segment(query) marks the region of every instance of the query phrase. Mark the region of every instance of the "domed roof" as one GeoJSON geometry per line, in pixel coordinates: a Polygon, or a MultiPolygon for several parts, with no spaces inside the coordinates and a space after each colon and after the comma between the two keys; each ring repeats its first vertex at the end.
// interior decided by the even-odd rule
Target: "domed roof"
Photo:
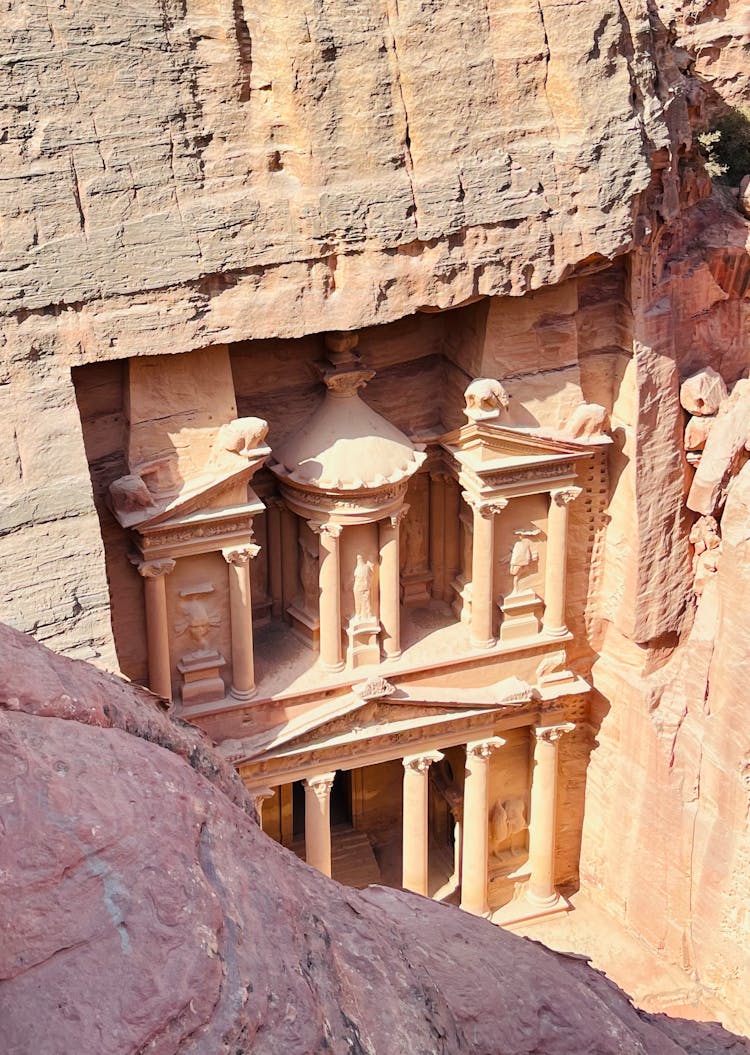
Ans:
{"type": "Polygon", "coordinates": [[[328,389],[323,403],[306,423],[274,453],[275,463],[269,467],[282,479],[322,491],[368,490],[403,481],[415,473],[427,456],[414,446],[407,436],[370,407],[359,397],[357,390],[372,376],[372,372],[359,369],[330,374],[324,379],[328,389]]]}

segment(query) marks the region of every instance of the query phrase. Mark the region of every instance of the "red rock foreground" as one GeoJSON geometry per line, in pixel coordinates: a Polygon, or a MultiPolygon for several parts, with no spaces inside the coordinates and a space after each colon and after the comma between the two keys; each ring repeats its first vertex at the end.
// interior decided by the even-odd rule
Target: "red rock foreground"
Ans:
{"type": "Polygon", "coordinates": [[[613,985],[578,959],[563,957],[461,912],[400,891],[377,888],[358,893],[325,879],[261,833],[241,784],[197,731],[170,718],[152,695],[56,654],[4,627],[0,631],[0,696],[3,854],[0,959],[0,1015],[3,1055],[107,1055],[111,1053],[344,1053],[605,1053],[750,1052],[750,1045],[717,1027],[638,1013],[613,985]]]}

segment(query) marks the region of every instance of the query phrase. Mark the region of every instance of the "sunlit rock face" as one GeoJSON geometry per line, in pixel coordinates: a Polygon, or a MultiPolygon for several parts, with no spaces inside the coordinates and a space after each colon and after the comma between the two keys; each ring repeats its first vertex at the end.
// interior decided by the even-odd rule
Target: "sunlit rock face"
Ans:
{"type": "Polygon", "coordinates": [[[148,1050],[167,1053],[255,1052],[473,1053],[478,1052],[612,1053],[745,1052],[750,1047],[717,1027],[639,1014],[613,985],[576,958],[562,957],[450,907],[379,887],[360,894],[327,880],[262,834],[242,785],[199,734],[173,722],[153,696],[56,655],[4,627],[0,632],[2,764],[11,781],[1,809],[7,850],[0,918],[4,937],[0,968],[4,1050],[9,1055],[148,1050]]]}

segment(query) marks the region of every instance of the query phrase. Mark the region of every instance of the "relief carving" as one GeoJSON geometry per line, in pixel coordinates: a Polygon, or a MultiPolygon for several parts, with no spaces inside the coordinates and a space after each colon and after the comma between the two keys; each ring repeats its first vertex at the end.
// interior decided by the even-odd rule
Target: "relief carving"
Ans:
{"type": "Polygon", "coordinates": [[[524,848],[525,838],[521,835],[528,827],[525,798],[516,797],[501,801],[497,801],[493,806],[490,812],[489,825],[490,853],[495,856],[502,856],[507,855],[514,858],[520,856],[524,848]]]}
{"type": "Polygon", "coordinates": [[[516,530],[514,533],[517,539],[512,548],[509,559],[509,571],[513,581],[512,593],[520,593],[520,584],[523,574],[539,561],[539,552],[537,547],[532,544],[532,540],[539,537],[539,529],[533,528],[516,530]]]}

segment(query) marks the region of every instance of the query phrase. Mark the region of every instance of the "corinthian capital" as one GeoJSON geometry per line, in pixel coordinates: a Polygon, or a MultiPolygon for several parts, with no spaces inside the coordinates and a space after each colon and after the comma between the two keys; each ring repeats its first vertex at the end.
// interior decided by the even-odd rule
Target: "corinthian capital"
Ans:
{"type": "Polygon", "coordinates": [[[574,486],[568,488],[553,490],[551,493],[552,500],[559,506],[568,505],[579,497],[582,492],[582,488],[574,486]]]}
{"type": "Polygon", "coordinates": [[[398,527],[403,519],[408,514],[410,507],[408,504],[404,504],[397,512],[389,516],[390,525],[394,530],[398,527]]]}
{"type": "Polygon", "coordinates": [[[328,799],[335,779],[335,772],[331,772],[304,779],[306,790],[313,792],[318,799],[322,802],[328,799]]]}
{"type": "Polygon", "coordinates": [[[308,521],[308,525],[315,534],[326,535],[334,539],[338,539],[343,531],[343,525],[329,521],[325,522],[312,521],[308,521]]]}
{"type": "Polygon", "coordinates": [[[133,563],[142,577],[149,579],[153,579],[170,574],[174,569],[176,563],[174,559],[167,558],[155,560],[142,560],[137,557],[131,557],[131,563],[133,563]]]}
{"type": "Polygon", "coordinates": [[[502,512],[508,506],[508,500],[499,496],[488,501],[481,500],[479,496],[475,495],[468,491],[462,491],[462,496],[465,502],[477,513],[482,517],[487,519],[502,512]]]}
{"type": "Polygon", "coordinates": [[[251,559],[257,556],[260,551],[260,546],[256,544],[248,544],[243,546],[222,548],[222,555],[227,563],[235,565],[244,565],[251,559]]]}
{"type": "Polygon", "coordinates": [[[505,739],[495,736],[478,741],[471,742],[466,745],[467,759],[472,758],[478,758],[487,759],[497,749],[501,747],[506,743],[505,739]]]}
{"type": "Polygon", "coordinates": [[[574,723],[568,722],[564,722],[556,725],[548,726],[541,726],[533,728],[534,735],[538,741],[543,741],[549,743],[555,743],[566,733],[574,731],[576,727],[574,723]]]}
{"type": "Polygon", "coordinates": [[[413,770],[417,772],[424,773],[428,770],[431,764],[438,762],[443,759],[444,755],[438,751],[426,752],[418,755],[406,756],[402,759],[404,768],[413,770]]]}

